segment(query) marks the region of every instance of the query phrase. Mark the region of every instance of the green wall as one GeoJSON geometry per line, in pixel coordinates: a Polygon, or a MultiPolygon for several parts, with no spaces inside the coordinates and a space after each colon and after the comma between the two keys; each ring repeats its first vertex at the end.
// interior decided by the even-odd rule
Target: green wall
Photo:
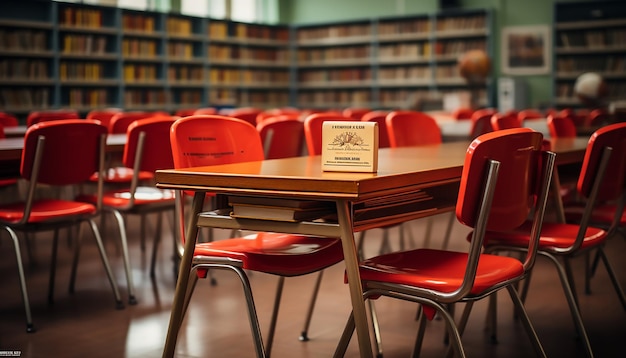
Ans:
{"type": "MultiPolygon", "coordinates": [[[[439,0],[280,0],[280,19],[282,23],[298,24],[319,23],[356,19],[364,19],[378,17],[434,13],[439,11],[439,0]]],[[[493,9],[493,30],[492,37],[494,53],[493,64],[493,74],[496,78],[500,76],[500,30],[507,26],[532,25],[547,24],[551,26],[553,22],[554,3],[558,0],[457,0],[460,9],[493,9]]],[[[528,104],[532,107],[544,107],[549,106],[552,98],[553,86],[551,74],[546,75],[518,76],[527,82],[529,95],[528,104]]],[[[589,0],[569,0],[569,2],[581,2],[589,0]]]]}

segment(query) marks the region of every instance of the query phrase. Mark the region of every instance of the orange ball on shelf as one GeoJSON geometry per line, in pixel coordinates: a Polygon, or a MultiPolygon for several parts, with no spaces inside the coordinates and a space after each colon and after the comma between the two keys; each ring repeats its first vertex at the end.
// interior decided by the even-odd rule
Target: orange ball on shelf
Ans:
{"type": "Polygon", "coordinates": [[[491,68],[491,62],[489,57],[485,51],[476,49],[477,50],[470,50],[466,52],[459,58],[458,63],[460,75],[470,82],[477,82],[482,81],[489,75],[491,68]]]}

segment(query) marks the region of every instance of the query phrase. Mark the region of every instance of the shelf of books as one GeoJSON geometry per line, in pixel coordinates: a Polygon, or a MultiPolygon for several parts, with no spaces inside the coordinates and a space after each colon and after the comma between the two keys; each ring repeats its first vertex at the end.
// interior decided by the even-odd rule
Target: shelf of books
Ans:
{"type": "Polygon", "coordinates": [[[574,90],[574,85],[579,75],[586,72],[596,72],[603,77],[608,87],[608,101],[626,98],[626,8],[621,0],[600,2],[559,3],[555,4],[555,51],[554,102],[557,107],[569,107],[582,105],[575,95],[574,90]]]}
{"type": "MultiPolygon", "coordinates": [[[[490,52],[489,40],[490,16],[487,10],[375,19],[364,21],[300,26],[296,28],[297,107],[326,107],[339,108],[353,106],[376,108],[408,108],[420,97],[429,98],[442,93],[467,89],[466,82],[460,77],[457,67],[458,57],[469,49],[483,49],[490,52]]],[[[487,102],[487,91],[483,90],[483,102],[487,102]]]]}

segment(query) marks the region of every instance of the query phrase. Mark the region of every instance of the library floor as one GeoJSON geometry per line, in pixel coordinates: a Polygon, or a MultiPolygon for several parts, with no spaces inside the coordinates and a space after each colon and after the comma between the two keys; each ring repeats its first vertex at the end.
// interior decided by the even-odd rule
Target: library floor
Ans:
{"type": "MultiPolygon", "coordinates": [[[[34,262],[25,260],[28,287],[37,333],[25,333],[24,315],[15,266],[13,248],[5,233],[0,234],[0,356],[9,351],[19,351],[23,357],[161,357],[175,285],[171,257],[171,240],[162,240],[155,281],[149,277],[149,248],[142,254],[138,240],[139,226],[135,221],[129,221],[132,266],[139,304],[116,311],[110,289],[92,239],[84,240],[75,294],[67,293],[72,250],[66,239],[60,240],[57,270],[57,287],[53,306],[46,302],[51,235],[37,234],[33,250],[34,262]]],[[[216,271],[217,285],[212,287],[207,281],[200,281],[194,295],[177,344],[177,357],[254,357],[242,292],[238,281],[229,273],[216,271]]],[[[287,279],[272,353],[273,357],[331,357],[350,309],[348,296],[341,264],[326,270],[309,334],[310,342],[298,341],[315,276],[307,276],[287,279]]],[[[583,357],[585,352],[576,337],[569,311],[554,269],[545,259],[538,258],[526,306],[548,356],[559,357],[583,357]]],[[[581,311],[596,357],[623,357],[626,317],[604,268],[600,266],[593,280],[592,295],[579,294],[581,311]]],[[[468,357],[528,357],[534,355],[522,325],[513,318],[511,301],[504,291],[499,299],[498,344],[491,343],[484,329],[486,300],[476,304],[463,339],[468,357]]],[[[415,318],[417,309],[414,304],[383,298],[376,302],[382,333],[385,358],[410,356],[417,325],[415,318]]],[[[252,274],[251,279],[262,327],[268,326],[276,278],[261,274],[252,274]]],[[[422,353],[423,357],[442,357],[445,353],[443,321],[436,319],[428,324],[422,353]]],[[[111,220],[105,234],[107,248],[122,295],[126,293],[122,262],[111,220]]],[[[607,251],[623,286],[626,287],[626,239],[616,238],[608,243],[607,251]]],[[[409,223],[415,245],[424,245],[425,219],[409,223]]],[[[450,248],[465,249],[466,228],[456,223],[450,248]]],[[[375,254],[380,244],[381,230],[371,230],[366,239],[366,254],[375,254]]],[[[435,230],[428,246],[436,247],[447,222],[447,214],[435,218],[435,230]]],[[[575,262],[574,270],[578,277],[578,292],[582,292],[582,257],[575,262]]],[[[346,357],[358,357],[357,347],[353,338],[346,357]]],[[[391,245],[398,247],[395,238],[391,245]]]]}

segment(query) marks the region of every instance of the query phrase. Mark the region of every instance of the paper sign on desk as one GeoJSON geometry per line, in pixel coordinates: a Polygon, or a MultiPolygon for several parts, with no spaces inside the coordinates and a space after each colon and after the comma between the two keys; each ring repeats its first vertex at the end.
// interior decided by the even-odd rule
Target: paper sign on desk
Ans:
{"type": "Polygon", "coordinates": [[[379,134],[377,122],[343,121],[327,121],[323,123],[322,132],[322,170],[327,171],[356,172],[376,172],[378,164],[378,146],[379,148],[378,138],[379,134]]]}

